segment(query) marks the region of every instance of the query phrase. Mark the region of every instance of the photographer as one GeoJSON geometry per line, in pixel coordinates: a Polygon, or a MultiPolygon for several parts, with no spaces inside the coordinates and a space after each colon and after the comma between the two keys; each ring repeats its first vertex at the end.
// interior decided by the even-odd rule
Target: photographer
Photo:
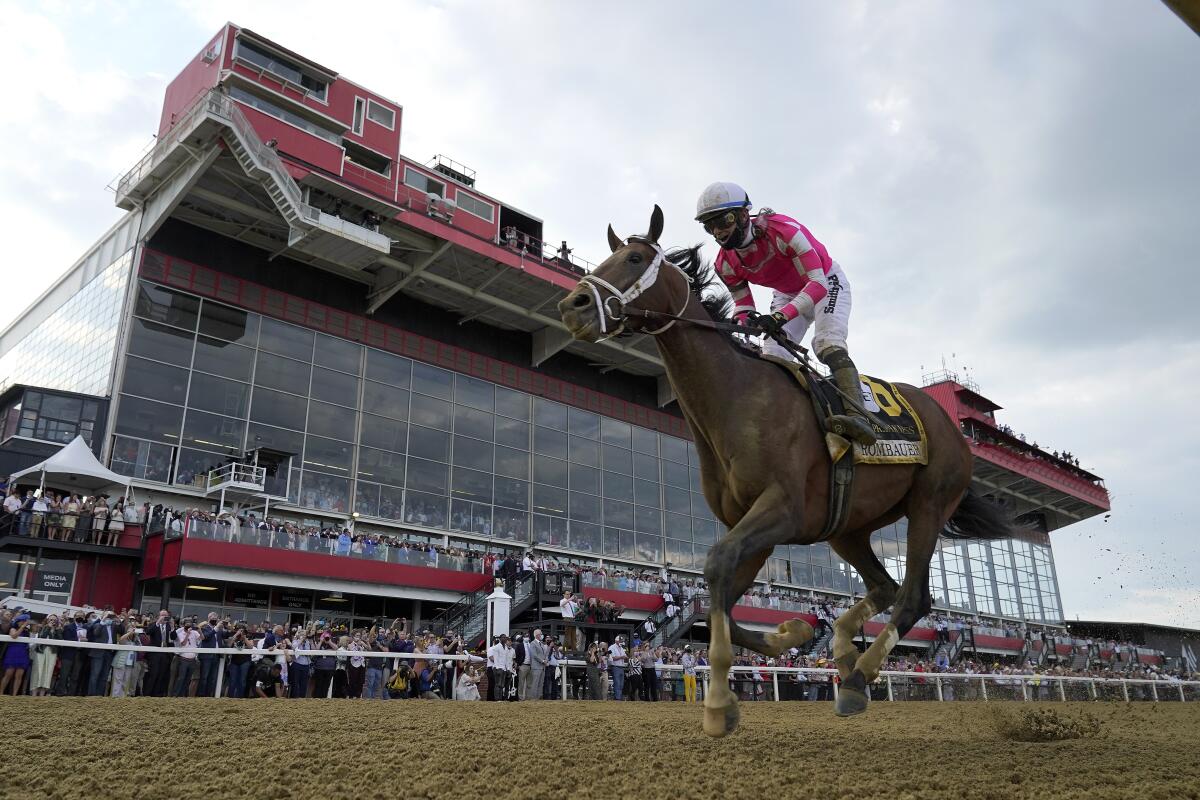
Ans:
{"type": "MultiPolygon", "coordinates": [[[[202,649],[214,649],[223,647],[227,631],[224,621],[220,621],[216,612],[210,612],[205,623],[201,624],[199,628],[202,649]]],[[[197,696],[212,697],[215,693],[216,675],[218,666],[219,656],[212,654],[202,654],[198,656],[200,671],[200,679],[197,696]]]]}
{"type": "Polygon", "coordinates": [[[33,696],[46,696],[50,690],[59,648],[49,643],[62,638],[62,628],[58,615],[50,614],[37,632],[32,655],[32,667],[30,679],[30,688],[33,696]]]}
{"type": "Polygon", "coordinates": [[[608,651],[603,642],[593,642],[588,648],[585,659],[586,663],[587,687],[587,700],[601,700],[601,672],[604,667],[604,654],[608,651]]]}
{"type": "Polygon", "coordinates": [[[325,631],[320,634],[317,652],[321,654],[313,657],[314,680],[313,678],[313,698],[326,699],[329,695],[337,663],[336,651],[338,646],[334,641],[330,632],[325,631]]]}
{"type": "Polygon", "coordinates": [[[260,698],[279,698],[285,696],[285,684],[282,678],[282,666],[277,663],[270,663],[265,659],[260,662],[255,675],[254,696],[260,698]]]}
{"type": "Polygon", "coordinates": [[[28,639],[30,635],[31,618],[29,612],[19,608],[20,613],[13,617],[8,630],[2,632],[13,640],[5,651],[3,659],[3,676],[0,680],[0,697],[4,694],[6,688],[12,683],[11,695],[16,696],[22,688],[24,676],[30,665],[29,649],[27,643],[18,643],[22,639],[28,639]]]}
{"type": "Polygon", "coordinates": [[[301,699],[306,697],[308,693],[312,662],[311,656],[307,652],[315,649],[316,629],[311,622],[305,629],[297,631],[291,641],[292,649],[296,651],[288,671],[289,677],[289,696],[293,699],[301,699]]]}
{"type": "Polygon", "coordinates": [[[176,646],[181,649],[176,658],[176,682],[171,696],[178,697],[188,696],[192,679],[196,671],[197,655],[195,651],[199,648],[201,637],[199,632],[190,618],[184,618],[175,632],[176,638],[176,646]]]}
{"type": "MultiPolygon", "coordinates": [[[[364,693],[367,700],[384,699],[386,696],[384,690],[384,672],[386,664],[386,659],[379,657],[366,657],[365,664],[364,693]]],[[[367,642],[367,649],[373,653],[380,653],[388,650],[386,637],[380,630],[378,626],[373,626],[368,633],[367,642]]]]}
{"type": "MultiPolygon", "coordinates": [[[[228,658],[228,697],[241,699],[246,697],[246,685],[251,665],[249,653],[240,652],[228,658]]],[[[242,620],[235,624],[233,633],[226,646],[235,648],[241,651],[254,646],[248,634],[247,624],[242,620]]]]}

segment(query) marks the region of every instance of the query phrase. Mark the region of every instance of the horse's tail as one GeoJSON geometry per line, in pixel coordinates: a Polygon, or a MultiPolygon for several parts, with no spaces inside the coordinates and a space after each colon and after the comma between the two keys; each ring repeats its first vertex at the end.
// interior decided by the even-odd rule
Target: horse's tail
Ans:
{"type": "Polygon", "coordinates": [[[1012,537],[1015,532],[1015,526],[999,506],[980,497],[969,489],[941,533],[944,537],[955,539],[1000,539],[1012,537]]]}

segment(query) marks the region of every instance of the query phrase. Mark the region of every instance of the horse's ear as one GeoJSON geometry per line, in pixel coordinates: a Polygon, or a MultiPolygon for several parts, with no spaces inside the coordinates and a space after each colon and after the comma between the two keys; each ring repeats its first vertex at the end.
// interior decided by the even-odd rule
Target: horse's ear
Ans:
{"type": "Polygon", "coordinates": [[[664,216],[660,207],[656,203],[652,214],[648,238],[657,244],[664,228],[664,216]]]}
{"type": "Polygon", "coordinates": [[[615,252],[625,245],[624,243],[618,235],[614,231],[610,223],[607,230],[608,243],[612,252],[615,252]]]}

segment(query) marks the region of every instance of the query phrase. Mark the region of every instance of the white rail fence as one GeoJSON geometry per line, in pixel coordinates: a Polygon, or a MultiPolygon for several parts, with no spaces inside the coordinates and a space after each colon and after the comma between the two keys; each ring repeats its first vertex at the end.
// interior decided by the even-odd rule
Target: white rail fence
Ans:
{"type": "MultiPolygon", "coordinates": [[[[884,671],[870,688],[872,699],[891,701],[945,701],[964,700],[999,701],[1094,701],[1099,700],[1200,702],[1200,681],[1123,679],[1044,675],[936,673],[897,671],[884,671]]],[[[154,655],[219,656],[216,681],[216,696],[222,696],[227,656],[246,655],[271,659],[284,655],[315,657],[359,657],[396,662],[400,660],[462,662],[485,667],[485,660],[477,656],[318,649],[305,650],[159,647],[29,638],[14,640],[0,636],[0,643],[37,645],[93,651],[131,651],[154,655]]],[[[835,669],[782,667],[732,666],[730,681],[736,692],[748,700],[820,699],[835,700],[838,693],[835,669]]],[[[582,679],[586,680],[587,665],[584,661],[572,660],[562,663],[561,698],[568,699],[582,679]]],[[[683,675],[681,665],[657,665],[659,689],[683,675]]],[[[707,695],[710,667],[697,667],[698,690],[707,695]]],[[[625,686],[630,687],[627,672],[625,686]]]]}

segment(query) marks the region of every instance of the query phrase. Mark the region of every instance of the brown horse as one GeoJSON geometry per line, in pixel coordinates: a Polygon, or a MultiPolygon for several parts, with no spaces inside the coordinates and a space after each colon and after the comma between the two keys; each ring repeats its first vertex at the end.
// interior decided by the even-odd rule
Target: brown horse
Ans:
{"type": "MultiPolygon", "coordinates": [[[[714,329],[712,311],[723,302],[703,295],[714,279],[710,268],[700,262],[697,248],[664,252],[658,243],[663,227],[663,212],[655,206],[648,234],[623,241],[608,227],[611,255],[558,304],[562,319],[577,340],[594,341],[625,331],[654,334],[679,405],[692,431],[700,462],[703,492],[716,517],[730,529],[709,552],[704,571],[711,597],[710,626],[711,683],[705,702],[704,731],[718,737],[735,730],[739,717],[736,698],[727,686],[733,643],[772,657],[810,640],[814,631],[804,620],[789,620],[767,635],[740,628],[729,616],[734,604],[750,586],[776,545],[819,542],[828,510],[830,457],[811,403],[786,371],[745,351],[726,333],[714,329]]],[[[997,509],[968,491],[973,459],[956,425],[929,396],[911,385],[896,386],[924,422],[928,447],[928,465],[858,465],[848,519],[829,544],[863,577],[868,594],[837,620],[832,651],[842,680],[835,712],[844,717],[866,710],[868,684],[875,680],[888,652],[932,606],[928,584],[929,563],[940,536],[998,538],[1011,535],[1011,527],[997,509]],[[870,545],[870,533],[907,515],[907,572],[899,588],[877,559],[870,545]],[[894,605],[895,609],[884,631],[861,656],[852,641],[864,621],[894,605]]]]}

